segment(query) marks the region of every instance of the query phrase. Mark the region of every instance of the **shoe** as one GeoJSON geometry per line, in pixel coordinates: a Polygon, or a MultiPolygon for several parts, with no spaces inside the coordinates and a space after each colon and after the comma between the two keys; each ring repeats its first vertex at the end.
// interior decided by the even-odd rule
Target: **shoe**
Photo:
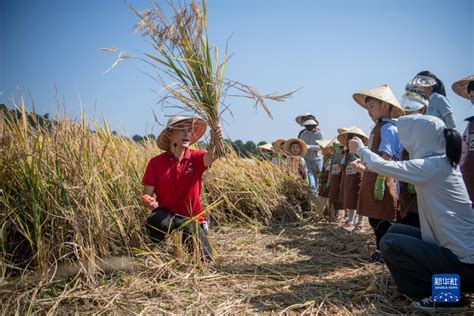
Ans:
{"type": "Polygon", "coordinates": [[[382,255],[380,251],[381,250],[375,250],[373,254],[370,257],[369,261],[370,263],[383,264],[384,262],[383,257],[382,259],[382,255]]]}
{"type": "Polygon", "coordinates": [[[465,297],[461,297],[461,299],[457,302],[434,302],[431,296],[430,296],[414,302],[410,305],[414,308],[427,312],[459,313],[460,312],[466,311],[470,308],[470,304],[469,300],[465,297]]]}

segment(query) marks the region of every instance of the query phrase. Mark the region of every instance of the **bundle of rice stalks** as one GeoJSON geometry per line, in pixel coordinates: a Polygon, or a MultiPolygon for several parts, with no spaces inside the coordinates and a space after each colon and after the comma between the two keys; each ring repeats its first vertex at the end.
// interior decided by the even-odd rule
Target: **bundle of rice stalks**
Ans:
{"type": "MultiPolygon", "coordinates": [[[[227,108],[222,102],[229,90],[234,90],[233,96],[239,96],[255,100],[255,107],[261,106],[271,118],[271,113],[266,104],[266,99],[277,101],[282,101],[291,96],[293,92],[280,95],[262,95],[250,86],[234,81],[225,78],[225,71],[229,58],[227,51],[220,57],[218,48],[210,45],[208,38],[208,27],[206,1],[203,0],[201,5],[192,0],[189,6],[186,2],[175,4],[169,3],[173,17],[169,19],[160,5],[155,2],[151,9],[140,12],[131,7],[140,20],[135,29],[150,39],[156,54],[145,54],[145,61],[161,70],[160,77],[163,86],[167,93],[162,101],[186,112],[191,112],[205,120],[212,129],[216,128],[219,124],[221,115],[227,108]]],[[[226,148],[219,138],[212,147],[218,157],[224,156],[226,148]]]]}

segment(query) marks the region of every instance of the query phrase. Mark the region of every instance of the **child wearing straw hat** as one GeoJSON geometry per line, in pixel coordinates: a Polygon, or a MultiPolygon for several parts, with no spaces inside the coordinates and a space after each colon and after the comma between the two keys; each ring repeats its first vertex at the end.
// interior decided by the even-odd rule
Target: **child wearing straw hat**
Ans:
{"type": "Polygon", "coordinates": [[[322,170],[318,175],[319,181],[318,192],[318,196],[325,198],[329,198],[329,184],[328,186],[330,167],[330,162],[332,155],[332,147],[327,145],[329,145],[331,141],[329,140],[319,140],[315,142],[321,147],[321,151],[323,155],[323,166],[322,170]]]}
{"type": "Polygon", "coordinates": [[[218,138],[222,138],[222,132],[219,126],[211,131],[211,149],[207,151],[190,149],[190,146],[200,139],[205,133],[207,125],[205,121],[198,118],[178,116],[172,116],[157,139],[157,146],[165,152],[149,160],[143,179],[143,199],[146,205],[152,212],[147,219],[146,227],[152,240],[157,241],[162,241],[173,231],[179,229],[183,231],[185,245],[189,251],[194,251],[193,236],[197,237],[201,254],[205,260],[213,260],[212,249],[207,238],[207,223],[202,210],[200,198],[203,174],[217,157],[214,153],[213,145],[218,138]]]}
{"type": "Polygon", "coordinates": [[[452,85],[452,89],[460,96],[471,101],[470,112],[466,119],[467,125],[462,137],[462,150],[460,166],[463,177],[465,183],[471,200],[474,204],[474,74],[456,82],[452,85]]]}
{"type": "Polygon", "coordinates": [[[295,120],[298,124],[304,127],[304,130],[300,131],[298,138],[304,141],[308,147],[307,154],[304,156],[308,172],[308,178],[310,186],[310,189],[313,195],[316,195],[318,186],[318,179],[317,174],[322,170],[323,160],[320,150],[320,146],[315,141],[323,139],[323,135],[318,127],[319,123],[313,114],[309,113],[305,113],[305,114],[297,116],[295,120]]]}
{"type": "MultiPolygon", "coordinates": [[[[420,226],[418,211],[417,195],[413,184],[408,183],[401,181],[398,182],[399,190],[399,207],[397,215],[397,222],[403,224],[419,228],[420,226]]],[[[415,91],[411,91],[407,90],[400,99],[400,103],[402,107],[407,115],[418,114],[425,114],[429,100],[422,94],[415,91]]],[[[406,149],[402,148],[400,161],[406,161],[410,160],[409,152],[406,149]]]]}
{"type": "Polygon", "coordinates": [[[293,138],[286,141],[283,145],[283,150],[288,156],[285,161],[285,164],[289,172],[299,175],[304,181],[307,181],[307,172],[306,165],[304,157],[308,149],[305,143],[301,139],[293,138]]]}
{"type": "Polygon", "coordinates": [[[347,216],[344,222],[345,227],[348,228],[354,226],[354,231],[360,231],[362,228],[363,216],[356,213],[357,206],[359,195],[361,176],[352,166],[351,163],[356,160],[355,155],[350,153],[348,149],[348,141],[355,137],[359,137],[365,143],[367,143],[368,139],[367,135],[358,127],[352,127],[342,131],[337,137],[340,143],[346,148],[343,152],[343,157],[341,163],[344,169],[342,184],[343,199],[342,206],[347,212],[347,216]]]}
{"type": "Polygon", "coordinates": [[[278,139],[272,143],[273,151],[272,159],[271,161],[273,165],[278,166],[282,166],[283,164],[283,160],[282,156],[286,155],[285,154],[283,148],[285,141],[284,139],[278,139]]]}
{"type": "Polygon", "coordinates": [[[323,155],[323,167],[322,171],[318,174],[319,181],[318,196],[324,200],[320,200],[320,205],[324,205],[323,212],[325,216],[328,220],[333,222],[337,220],[337,215],[329,199],[330,195],[330,184],[331,166],[331,162],[333,158],[334,153],[333,148],[333,144],[338,141],[336,137],[329,141],[318,140],[317,143],[321,147],[321,151],[323,155]]]}
{"type": "Polygon", "coordinates": [[[256,148],[257,150],[260,154],[262,159],[265,160],[271,160],[273,157],[273,148],[272,144],[266,143],[261,145],[260,145],[256,148]]]}
{"type": "MultiPolygon", "coordinates": [[[[369,149],[386,160],[391,160],[399,157],[401,147],[397,129],[395,119],[405,114],[393,92],[388,85],[383,85],[366,91],[355,93],[352,98],[361,106],[367,110],[370,117],[376,124],[370,134],[368,145],[369,149]]],[[[397,187],[394,179],[390,177],[382,176],[368,170],[362,176],[359,194],[357,209],[358,214],[369,218],[369,222],[374,232],[376,239],[376,251],[370,256],[370,261],[375,263],[382,262],[379,246],[379,242],[391,224],[390,222],[395,220],[397,211],[397,187]]]]}

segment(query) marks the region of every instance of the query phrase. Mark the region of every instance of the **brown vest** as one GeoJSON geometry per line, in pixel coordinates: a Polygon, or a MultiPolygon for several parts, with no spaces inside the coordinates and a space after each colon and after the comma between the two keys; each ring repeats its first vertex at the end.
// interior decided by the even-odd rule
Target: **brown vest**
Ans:
{"type": "Polygon", "coordinates": [[[346,160],[345,169],[343,183],[343,201],[342,201],[344,209],[349,209],[353,210],[357,208],[358,199],[359,195],[359,191],[361,179],[361,175],[357,172],[355,170],[350,164],[352,160],[353,155],[346,151],[345,154],[345,162],[346,160]]]}
{"type": "MultiPolygon", "coordinates": [[[[358,215],[366,216],[377,219],[393,221],[396,217],[397,207],[397,192],[395,180],[389,177],[386,178],[384,196],[383,200],[376,200],[374,197],[374,190],[377,174],[370,171],[365,171],[362,176],[362,178],[359,193],[359,198],[357,208],[358,215]]],[[[385,122],[378,122],[371,132],[369,143],[369,149],[373,152],[381,156],[383,155],[378,151],[381,141],[381,129],[385,122]]]]}
{"type": "Polygon", "coordinates": [[[337,210],[342,209],[342,203],[340,203],[339,195],[341,178],[342,174],[341,164],[338,162],[339,163],[334,163],[331,165],[330,178],[329,176],[330,181],[329,196],[330,203],[332,204],[334,209],[337,210]]]}
{"type": "Polygon", "coordinates": [[[328,162],[331,158],[332,157],[325,157],[323,164],[323,170],[320,177],[318,190],[318,194],[319,196],[328,198],[329,196],[329,188],[327,185],[327,183],[329,179],[329,171],[326,167],[328,162]]]}
{"type": "Polygon", "coordinates": [[[465,120],[469,121],[467,129],[468,129],[467,142],[468,146],[466,156],[463,160],[463,164],[460,166],[461,172],[471,201],[474,205],[474,117],[471,117],[465,120]]]}
{"type": "MultiPolygon", "coordinates": [[[[416,192],[414,195],[408,191],[408,183],[400,181],[399,206],[399,217],[402,218],[406,217],[409,212],[418,213],[417,197],[416,192]]],[[[403,150],[401,158],[402,161],[409,160],[409,155],[407,151],[403,150]]]]}

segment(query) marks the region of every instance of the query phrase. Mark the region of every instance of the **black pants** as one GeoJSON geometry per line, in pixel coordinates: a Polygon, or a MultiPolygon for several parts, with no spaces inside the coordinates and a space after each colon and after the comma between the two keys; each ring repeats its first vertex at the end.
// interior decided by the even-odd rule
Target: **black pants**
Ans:
{"type": "Polygon", "coordinates": [[[448,249],[435,244],[426,242],[421,239],[421,230],[411,226],[400,224],[393,224],[380,242],[380,247],[382,255],[400,292],[405,294],[414,299],[418,299],[431,296],[432,286],[432,278],[433,274],[459,274],[461,282],[461,291],[466,292],[470,292],[474,291],[474,264],[467,264],[462,262],[448,249]]]}
{"type": "Polygon", "coordinates": [[[193,253],[195,243],[192,237],[196,237],[198,243],[200,248],[200,252],[203,258],[209,260],[213,259],[212,249],[208,240],[206,230],[202,228],[202,224],[198,224],[188,218],[177,215],[163,209],[157,208],[148,217],[146,226],[151,239],[156,242],[159,242],[163,240],[172,232],[178,229],[182,230],[183,234],[183,243],[189,252],[193,253]]]}
{"type": "Polygon", "coordinates": [[[419,215],[418,213],[410,212],[408,212],[406,216],[402,219],[399,221],[397,221],[398,223],[407,225],[412,226],[416,228],[420,228],[420,224],[419,215]]]}
{"type": "Polygon", "coordinates": [[[392,223],[386,220],[382,220],[369,217],[369,223],[373,230],[376,238],[376,250],[380,249],[379,245],[382,238],[385,235],[392,224],[392,223]]]}

